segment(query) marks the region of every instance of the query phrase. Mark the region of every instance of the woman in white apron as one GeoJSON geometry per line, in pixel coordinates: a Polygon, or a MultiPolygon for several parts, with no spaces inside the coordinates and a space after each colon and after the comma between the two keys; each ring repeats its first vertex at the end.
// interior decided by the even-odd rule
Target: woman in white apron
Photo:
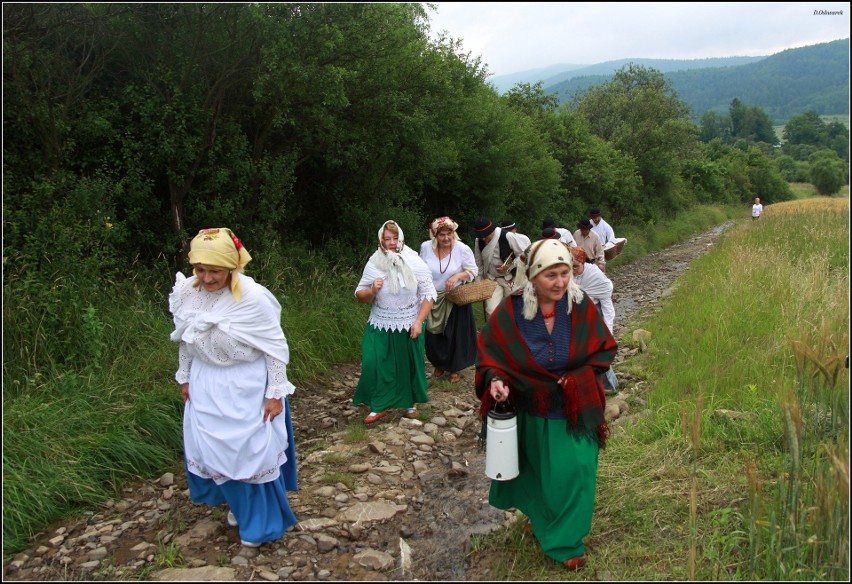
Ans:
{"type": "Polygon", "coordinates": [[[276,298],[264,287],[242,273],[251,257],[238,238],[227,228],[202,229],[192,241],[189,258],[194,274],[188,278],[178,272],[169,303],[175,326],[170,339],[179,343],[179,367],[175,377],[180,386],[185,406],[183,423],[185,464],[192,501],[212,505],[229,504],[228,524],[238,527],[242,545],[252,548],[279,538],[297,521],[288,503],[286,490],[297,490],[295,449],[288,396],[296,389],[287,379],[286,368],[289,361],[289,348],[280,324],[281,307],[276,298]]]}

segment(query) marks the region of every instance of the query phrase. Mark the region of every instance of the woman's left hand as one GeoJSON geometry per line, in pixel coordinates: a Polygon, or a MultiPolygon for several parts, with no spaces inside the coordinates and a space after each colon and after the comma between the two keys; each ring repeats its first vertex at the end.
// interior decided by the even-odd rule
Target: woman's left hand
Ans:
{"type": "Polygon", "coordinates": [[[411,327],[410,332],[410,338],[415,339],[421,334],[422,330],[422,323],[416,320],[415,320],[411,327]]]}
{"type": "Polygon", "coordinates": [[[282,398],[273,399],[268,397],[265,404],[263,421],[266,422],[267,418],[271,422],[279,415],[283,412],[283,402],[282,398]]]}

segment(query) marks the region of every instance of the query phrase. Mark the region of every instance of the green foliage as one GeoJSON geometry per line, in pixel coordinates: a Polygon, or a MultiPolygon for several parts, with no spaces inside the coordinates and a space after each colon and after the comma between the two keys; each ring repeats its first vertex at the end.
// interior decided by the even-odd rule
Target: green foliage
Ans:
{"type": "Polygon", "coordinates": [[[799,160],[805,160],[819,150],[827,149],[836,153],[838,157],[848,162],[849,158],[849,131],[847,126],[839,122],[834,121],[827,124],[815,111],[810,111],[790,119],[785,126],[783,134],[786,141],[783,147],[784,152],[799,160]]]}
{"type": "Polygon", "coordinates": [[[765,142],[772,145],[777,143],[778,139],[770,119],[761,108],[755,106],[747,107],[736,97],[730,104],[729,112],[731,123],[731,138],[736,139],[743,139],[749,142],[765,142]]]}
{"type": "Polygon", "coordinates": [[[789,155],[782,155],[775,158],[775,164],[785,180],[789,182],[801,183],[809,181],[809,168],[807,164],[797,161],[789,155]]]}
{"type": "MultiPolygon", "coordinates": [[[[687,67],[695,61],[673,61],[678,70],[666,70],[665,63],[656,64],[652,61],[638,60],[639,64],[662,71],[673,88],[697,118],[710,111],[720,114],[727,111],[732,96],[737,96],[746,103],[756,104],[772,119],[779,123],[808,110],[814,110],[821,114],[849,114],[849,38],[787,50],[752,62],[727,64],[703,68],[687,67]]],[[[604,75],[593,74],[586,74],[545,87],[546,91],[559,95],[566,102],[591,87],[605,83],[611,79],[610,70],[604,75]]]]}
{"type": "Polygon", "coordinates": [[[610,82],[591,89],[575,100],[575,111],[588,120],[591,132],[617,149],[630,155],[635,162],[638,174],[641,178],[640,198],[643,203],[632,208],[632,212],[643,220],[662,213],[686,208],[689,203],[679,178],[682,162],[695,155],[697,130],[689,119],[687,107],[676,96],[661,73],[630,65],[618,71],[610,82]]]}
{"type": "Polygon", "coordinates": [[[849,181],[847,164],[837,156],[835,152],[831,150],[819,150],[811,155],[808,160],[810,167],[810,181],[817,189],[820,194],[825,195],[832,195],[837,193],[843,185],[848,183],[849,181]]]}

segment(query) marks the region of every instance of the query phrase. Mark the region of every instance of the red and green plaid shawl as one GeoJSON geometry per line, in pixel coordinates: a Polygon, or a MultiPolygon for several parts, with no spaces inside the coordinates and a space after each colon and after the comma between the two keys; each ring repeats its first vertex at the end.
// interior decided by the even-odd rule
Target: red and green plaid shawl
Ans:
{"type": "Polygon", "coordinates": [[[545,417],[549,411],[560,410],[566,414],[569,431],[596,439],[602,448],[608,435],[608,428],[604,417],[605,397],[603,385],[597,376],[604,373],[611,364],[616,354],[617,344],[589,297],[584,293],[583,301],[575,304],[570,314],[571,328],[568,372],[559,378],[536,363],[515,323],[515,309],[512,297],[501,303],[488,320],[478,337],[478,350],[475,380],[476,393],[481,401],[480,414],[483,419],[495,403],[487,389],[493,376],[501,376],[510,387],[509,401],[515,409],[536,416],[545,417]]]}

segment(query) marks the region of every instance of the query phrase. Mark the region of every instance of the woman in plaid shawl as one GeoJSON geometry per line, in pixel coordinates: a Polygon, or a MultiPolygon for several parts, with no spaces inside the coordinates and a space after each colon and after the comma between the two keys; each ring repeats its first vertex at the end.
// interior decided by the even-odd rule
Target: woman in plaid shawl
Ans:
{"type": "Polygon", "coordinates": [[[501,303],[484,326],[478,340],[476,391],[481,401],[480,413],[483,418],[496,402],[508,399],[518,414],[519,477],[508,481],[491,481],[489,504],[500,509],[516,508],[526,515],[544,553],[572,570],[584,565],[587,559],[583,538],[590,532],[594,502],[598,453],[609,433],[604,416],[605,399],[603,386],[598,376],[604,373],[616,356],[617,344],[589,297],[572,281],[572,254],[561,241],[551,239],[534,242],[526,252],[527,286],[501,303]]]}

